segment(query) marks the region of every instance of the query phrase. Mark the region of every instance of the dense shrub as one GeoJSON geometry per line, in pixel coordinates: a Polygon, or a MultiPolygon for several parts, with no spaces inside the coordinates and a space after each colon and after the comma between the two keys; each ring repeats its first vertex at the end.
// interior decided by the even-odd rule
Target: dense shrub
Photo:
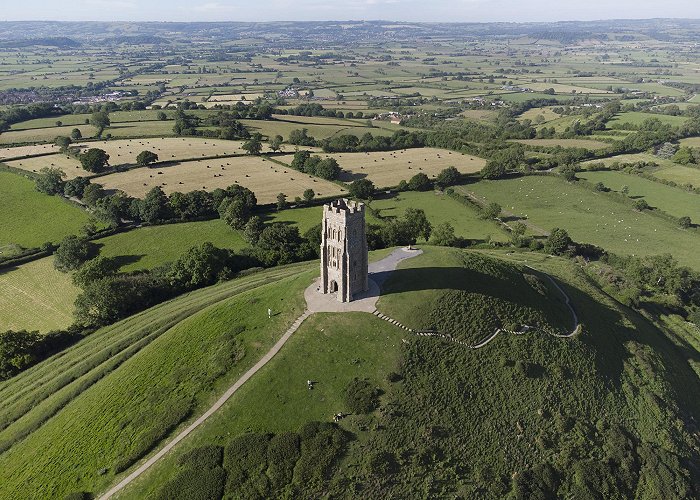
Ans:
{"type": "Polygon", "coordinates": [[[155,497],[161,500],[209,500],[222,498],[224,491],[224,486],[226,478],[226,472],[220,467],[215,467],[206,469],[186,469],[178,472],[176,476],[165,484],[155,497]]]}
{"type": "Polygon", "coordinates": [[[223,455],[223,447],[215,445],[207,445],[195,448],[185,453],[178,458],[178,465],[182,467],[197,469],[213,469],[222,465],[223,455]]]}
{"type": "Polygon", "coordinates": [[[373,411],[378,407],[380,391],[374,386],[367,381],[355,378],[348,385],[345,391],[344,397],[344,401],[348,409],[353,413],[365,414],[373,411]]]}

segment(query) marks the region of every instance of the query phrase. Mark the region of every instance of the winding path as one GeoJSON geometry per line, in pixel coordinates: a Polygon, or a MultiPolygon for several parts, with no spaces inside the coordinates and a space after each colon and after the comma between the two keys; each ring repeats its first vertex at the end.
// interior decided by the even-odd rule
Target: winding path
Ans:
{"type": "Polygon", "coordinates": [[[161,449],[99,498],[103,499],[109,499],[145,472],[180,442],[201,425],[227,402],[231,396],[248,380],[256,373],[276,355],[291,336],[311,313],[307,309],[302,315],[298,317],[288,330],[285,333],[263,357],[229,388],[207,411],[180,433],[161,449]]]}
{"type": "Polygon", "coordinates": [[[98,498],[105,500],[111,498],[143,474],[190,434],[204,423],[230,399],[237,390],[273,358],[296,331],[306,318],[315,312],[327,311],[332,312],[359,311],[372,312],[376,310],[375,305],[379,295],[379,287],[386,278],[389,272],[395,269],[400,261],[422,254],[422,250],[398,248],[381,260],[371,263],[369,267],[370,275],[370,290],[353,302],[345,303],[338,302],[334,295],[324,295],[317,292],[317,283],[312,284],[305,292],[305,297],[307,301],[307,308],[302,315],[298,317],[285,333],[263,357],[231,386],[210,408],[176,436],[162,448],[114,486],[98,498]]]}

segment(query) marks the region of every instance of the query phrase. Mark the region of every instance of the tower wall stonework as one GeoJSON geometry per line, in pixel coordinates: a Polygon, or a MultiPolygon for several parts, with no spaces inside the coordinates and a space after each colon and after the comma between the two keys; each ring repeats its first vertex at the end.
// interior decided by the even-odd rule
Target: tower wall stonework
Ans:
{"type": "Polygon", "coordinates": [[[323,210],[321,254],[321,290],[324,294],[337,292],[338,301],[347,302],[351,301],[359,294],[368,290],[368,253],[365,224],[365,207],[363,203],[340,199],[324,205],[323,210]]]}

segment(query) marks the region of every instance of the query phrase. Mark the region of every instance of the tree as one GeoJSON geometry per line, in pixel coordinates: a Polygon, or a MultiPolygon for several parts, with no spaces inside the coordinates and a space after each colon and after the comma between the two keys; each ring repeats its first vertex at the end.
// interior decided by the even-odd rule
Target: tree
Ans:
{"type": "Polygon", "coordinates": [[[436,186],[437,186],[441,189],[451,186],[458,183],[461,179],[461,175],[455,167],[451,166],[444,169],[439,173],[435,181],[436,186]]]}
{"type": "Polygon", "coordinates": [[[680,217],[678,222],[680,227],[684,229],[690,228],[692,224],[691,219],[689,216],[682,216],[684,217],[680,217]]]}
{"type": "Polygon", "coordinates": [[[277,209],[278,211],[282,210],[287,207],[286,195],[283,193],[279,193],[277,196],[277,209]]]}
{"type": "Polygon", "coordinates": [[[137,164],[140,166],[146,166],[152,163],[157,162],[159,158],[158,155],[150,151],[145,150],[139,153],[136,158],[137,164]]]}
{"type": "Polygon", "coordinates": [[[82,201],[90,207],[94,207],[99,199],[103,198],[106,194],[106,193],[100,184],[92,184],[90,183],[83,188],[82,201]]]}
{"type": "Polygon", "coordinates": [[[75,141],[82,139],[82,133],[79,128],[73,128],[71,132],[71,139],[75,141]]]}
{"type": "Polygon", "coordinates": [[[554,228],[548,236],[544,246],[546,252],[553,255],[561,255],[567,252],[568,248],[573,243],[566,230],[559,228],[554,228]]]}
{"type": "Polygon", "coordinates": [[[261,234],[265,227],[263,220],[258,216],[252,216],[248,221],[245,226],[243,234],[244,239],[251,245],[256,245],[261,234]]]}
{"type": "Polygon", "coordinates": [[[337,161],[333,158],[327,158],[320,160],[320,157],[314,155],[314,158],[319,158],[320,161],[316,162],[313,171],[307,172],[327,180],[333,180],[337,178],[340,174],[341,170],[337,161]]]}
{"type": "Polygon", "coordinates": [[[302,241],[299,231],[297,226],[275,223],[266,226],[260,235],[255,250],[255,254],[265,266],[270,266],[291,263],[299,259],[302,241]]]}
{"type": "Polygon", "coordinates": [[[167,196],[159,186],[156,186],[149,191],[141,202],[139,211],[141,219],[145,222],[152,223],[168,219],[169,217],[170,209],[167,196]]]}
{"type": "Polygon", "coordinates": [[[502,208],[499,203],[493,202],[484,208],[483,213],[485,218],[490,219],[496,219],[501,214],[502,208]]]}
{"type": "Polygon", "coordinates": [[[242,199],[227,198],[223,201],[219,209],[221,219],[229,225],[233,229],[238,230],[243,229],[250,216],[250,211],[242,199]]]}
{"type": "Polygon", "coordinates": [[[54,267],[59,270],[65,272],[77,269],[94,254],[94,244],[90,243],[87,239],[73,235],[69,235],[64,238],[57,249],[54,255],[54,267]]]}
{"type": "Polygon", "coordinates": [[[565,166],[560,169],[560,173],[564,178],[566,181],[571,182],[577,180],[576,174],[576,170],[573,166],[569,165],[565,166]]]}
{"type": "Polygon", "coordinates": [[[373,182],[368,179],[364,178],[362,179],[358,179],[352,182],[349,188],[349,193],[351,197],[365,200],[370,199],[375,190],[373,182]]]}
{"type": "Polygon", "coordinates": [[[109,155],[104,150],[97,148],[91,148],[79,156],[79,159],[83,168],[88,172],[97,173],[103,170],[108,165],[109,155]]]}
{"type": "Polygon", "coordinates": [[[105,128],[110,127],[111,123],[109,116],[109,112],[105,110],[100,110],[102,111],[97,111],[92,114],[90,120],[90,124],[94,126],[97,130],[96,136],[99,137],[101,136],[105,128]]]}
{"type": "Polygon", "coordinates": [[[505,166],[495,161],[490,160],[482,169],[480,173],[482,178],[487,179],[498,179],[504,176],[506,172],[505,166]]]}
{"type": "Polygon", "coordinates": [[[430,243],[434,245],[443,246],[449,246],[453,245],[456,240],[454,227],[448,222],[444,222],[435,227],[436,228],[432,231],[430,243]]]}
{"type": "Polygon", "coordinates": [[[62,136],[57,136],[54,141],[54,143],[61,149],[59,150],[63,152],[67,151],[72,141],[70,137],[62,136]]]}
{"type": "Polygon", "coordinates": [[[0,380],[5,380],[15,375],[36,361],[35,348],[41,341],[41,336],[38,332],[16,331],[8,331],[0,332],[0,380]]]}
{"type": "Polygon", "coordinates": [[[72,279],[73,283],[82,288],[84,288],[90,283],[102,278],[115,275],[119,269],[119,261],[115,258],[107,258],[98,256],[98,257],[91,259],[86,262],[73,274],[72,279]]]}
{"type": "Polygon", "coordinates": [[[163,121],[167,120],[167,114],[163,111],[159,111],[157,114],[157,118],[159,121],[163,121]]]}
{"type": "Polygon", "coordinates": [[[35,186],[38,191],[49,195],[62,194],[64,191],[65,183],[63,179],[67,176],[62,170],[52,167],[45,167],[40,170],[40,175],[37,177],[35,186]]]}
{"type": "Polygon", "coordinates": [[[432,227],[423,209],[407,208],[403,218],[411,232],[412,236],[412,243],[416,243],[415,242],[419,236],[428,241],[430,238],[432,227]]]}
{"type": "Polygon", "coordinates": [[[672,156],[672,160],[677,163],[685,165],[696,163],[695,156],[691,147],[687,146],[683,146],[672,156]]]}
{"type": "Polygon", "coordinates": [[[66,181],[63,192],[65,196],[70,197],[83,198],[85,189],[90,183],[89,179],[82,177],[78,177],[66,181]]]}
{"type": "Polygon", "coordinates": [[[305,171],[305,166],[310,157],[310,152],[305,150],[295,152],[291,163],[291,167],[299,171],[305,171]]]}
{"type": "Polygon", "coordinates": [[[310,189],[306,189],[303,193],[303,198],[307,203],[311,202],[314,198],[315,197],[315,193],[313,189],[309,188],[310,189]]]}
{"type": "Polygon", "coordinates": [[[639,211],[647,210],[651,208],[650,207],[648,203],[642,198],[635,200],[634,204],[634,208],[639,211]]]}
{"type": "Polygon", "coordinates": [[[408,189],[414,191],[425,191],[430,190],[432,186],[430,180],[426,174],[421,172],[414,175],[408,182],[408,189]]]}
{"type": "Polygon", "coordinates": [[[254,134],[252,137],[243,143],[242,148],[250,155],[259,155],[262,150],[262,143],[260,134],[254,134]]]}
{"type": "Polygon", "coordinates": [[[178,286],[186,288],[195,288],[213,284],[221,277],[226,276],[230,276],[231,270],[226,271],[230,255],[228,250],[220,249],[216,247],[210,242],[205,242],[200,245],[191,247],[172,264],[168,277],[172,283],[178,286]]]}
{"type": "Polygon", "coordinates": [[[271,151],[275,152],[280,150],[282,142],[283,142],[283,138],[281,135],[277,135],[272,138],[269,139],[269,147],[271,151]]]}

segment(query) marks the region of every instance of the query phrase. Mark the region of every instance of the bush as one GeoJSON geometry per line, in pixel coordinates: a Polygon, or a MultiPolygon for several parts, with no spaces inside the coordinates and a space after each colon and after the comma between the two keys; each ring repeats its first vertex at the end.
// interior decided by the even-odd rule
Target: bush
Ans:
{"type": "Polygon", "coordinates": [[[223,498],[226,473],[221,467],[216,467],[211,469],[187,469],[180,472],[170,481],[163,486],[156,496],[157,499],[168,500],[209,500],[223,498]]]}
{"type": "Polygon", "coordinates": [[[351,381],[346,389],[344,400],[346,405],[350,411],[354,413],[365,414],[372,412],[378,407],[380,391],[375,387],[371,385],[368,381],[355,378],[351,381]]]}
{"type": "Polygon", "coordinates": [[[185,453],[178,458],[178,464],[182,467],[200,470],[205,469],[213,469],[222,465],[223,455],[223,447],[215,445],[205,445],[191,450],[185,453]]]}

